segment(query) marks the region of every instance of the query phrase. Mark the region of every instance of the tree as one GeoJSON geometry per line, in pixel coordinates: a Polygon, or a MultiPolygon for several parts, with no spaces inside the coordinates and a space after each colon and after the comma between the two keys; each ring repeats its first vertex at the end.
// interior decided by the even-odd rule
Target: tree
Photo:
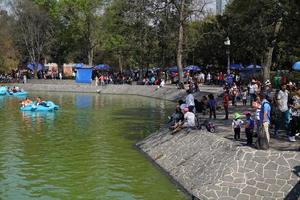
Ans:
{"type": "Polygon", "coordinates": [[[183,54],[184,48],[183,50],[184,41],[184,37],[186,33],[185,31],[186,29],[186,25],[189,20],[191,20],[192,16],[197,16],[202,14],[203,15],[205,10],[204,9],[208,2],[204,0],[200,1],[199,0],[195,1],[191,0],[170,0],[170,2],[169,3],[173,5],[178,14],[178,26],[179,26],[178,31],[178,35],[177,56],[177,63],[179,75],[179,85],[182,89],[184,88],[183,79],[183,54]]]}
{"type": "Polygon", "coordinates": [[[258,59],[263,66],[264,72],[264,80],[270,79],[270,69],[273,62],[274,53],[274,49],[277,45],[278,41],[278,37],[281,31],[282,26],[282,22],[284,15],[284,10],[280,0],[245,0],[247,1],[234,0],[228,7],[224,16],[228,18],[227,28],[228,27],[227,31],[231,38],[233,38],[233,44],[239,44],[235,47],[241,47],[239,51],[243,48],[247,54],[252,56],[252,62],[256,65],[258,59]]]}
{"type": "Polygon", "coordinates": [[[58,27],[62,27],[61,28],[57,36],[60,42],[63,44],[62,47],[68,49],[67,54],[70,58],[70,60],[74,60],[80,62],[86,62],[90,65],[93,65],[95,50],[100,44],[101,24],[101,17],[105,8],[105,1],[99,0],[62,0],[58,1],[56,5],[52,15],[56,22],[58,27]]]}
{"type": "Polygon", "coordinates": [[[9,16],[8,16],[6,11],[4,11],[0,10],[0,28],[1,26],[0,33],[0,70],[3,71],[14,69],[18,66],[19,62],[19,55],[17,50],[14,45],[14,41],[12,36],[11,33],[13,19],[9,16]]]}
{"type": "Polygon", "coordinates": [[[14,15],[16,19],[16,25],[15,29],[17,45],[18,45],[20,52],[24,52],[24,56],[28,57],[28,61],[35,64],[40,63],[46,54],[49,49],[52,40],[53,32],[53,25],[51,20],[47,12],[43,9],[36,5],[32,1],[26,0],[19,0],[14,2],[13,9],[14,15]]]}

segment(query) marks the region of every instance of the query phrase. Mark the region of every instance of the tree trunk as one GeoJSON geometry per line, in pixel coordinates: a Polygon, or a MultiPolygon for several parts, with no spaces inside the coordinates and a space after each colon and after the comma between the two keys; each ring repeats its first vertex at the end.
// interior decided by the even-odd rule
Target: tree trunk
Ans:
{"type": "Polygon", "coordinates": [[[265,55],[263,70],[263,75],[264,83],[266,80],[270,80],[270,71],[272,63],[272,59],[275,45],[276,45],[277,41],[277,37],[280,31],[282,23],[282,18],[280,18],[276,23],[274,33],[274,39],[271,44],[270,47],[268,47],[266,52],[265,55]]]}
{"type": "Polygon", "coordinates": [[[179,32],[178,42],[177,53],[177,65],[178,69],[179,83],[179,88],[184,89],[184,82],[183,77],[184,79],[183,68],[182,60],[183,48],[183,43],[184,37],[183,39],[184,33],[184,8],[185,0],[182,0],[181,2],[180,15],[179,32]]]}
{"type": "Polygon", "coordinates": [[[88,52],[88,62],[89,66],[92,66],[93,64],[94,50],[93,48],[90,48],[88,52]]]}
{"type": "Polygon", "coordinates": [[[123,72],[123,68],[122,57],[120,53],[118,57],[119,67],[119,68],[121,74],[123,72]]]}

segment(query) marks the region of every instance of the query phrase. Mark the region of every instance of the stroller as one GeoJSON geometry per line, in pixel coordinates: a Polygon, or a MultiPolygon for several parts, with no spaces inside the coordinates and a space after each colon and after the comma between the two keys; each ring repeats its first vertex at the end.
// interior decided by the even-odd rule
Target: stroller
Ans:
{"type": "Polygon", "coordinates": [[[202,130],[206,130],[205,129],[209,132],[214,133],[216,132],[216,125],[208,120],[204,120],[203,124],[202,122],[201,124],[200,121],[199,117],[195,118],[197,119],[197,123],[198,129],[202,130]]]}

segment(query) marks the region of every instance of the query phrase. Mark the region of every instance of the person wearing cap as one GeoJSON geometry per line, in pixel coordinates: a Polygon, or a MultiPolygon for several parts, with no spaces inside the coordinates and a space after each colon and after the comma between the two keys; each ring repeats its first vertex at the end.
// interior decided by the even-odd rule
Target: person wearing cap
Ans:
{"type": "Polygon", "coordinates": [[[287,135],[289,135],[289,112],[288,103],[289,93],[286,85],[281,85],[281,89],[276,97],[278,106],[280,111],[281,111],[284,125],[284,127],[286,131],[287,135]]]}
{"type": "Polygon", "coordinates": [[[236,141],[240,140],[240,136],[241,128],[243,124],[243,121],[239,118],[242,116],[238,113],[235,113],[234,116],[234,118],[232,122],[232,127],[234,134],[234,138],[236,141]]]}
{"type": "Polygon", "coordinates": [[[256,97],[256,93],[258,88],[257,87],[255,79],[254,78],[248,86],[248,89],[250,97],[250,104],[251,106],[254,100],[255,102],[256,97]]]}
{"type": "Polygon", "coordinates": [[[268,80],[266,81],[264,87],[265,85],[265,93],[268,93],[266,94],[271,95],[272,91],[272,86],[270,80],[268,80]]]}
{"type": "Polygon", "coordinates": [[[247,145],[251,146],[253,142],[253,133],[254,125],[254,121],[251,117],[251,113],[248,111],[244,114],[246,115],[245,126],[245,132],[247,140],[247,145]]]}
{"type": "Polygon", "coordinates": [[[289,139],[291,142],[295,142],[296,141],[295,136],[297,132],[300,132],[300,87],[296,90],[296,94],[297,95],[293,96],[291,106],[290,104],[291,108],[292,120],[291,119],[290,126],[291,130],[289,134],[289,139]]]}
{"type": "Polygon", "coordinates": [[[174,129],[172,133],[171,133],[172,135],[176,133],[184,128],[195,128],[196,126],[196,119],[195,115],[192,111],[191,108],[187,108],[187,107],[183,109],[184,115],[184,120],[183,122],[179,122],[178,124],[174,126],[174,129]]]}

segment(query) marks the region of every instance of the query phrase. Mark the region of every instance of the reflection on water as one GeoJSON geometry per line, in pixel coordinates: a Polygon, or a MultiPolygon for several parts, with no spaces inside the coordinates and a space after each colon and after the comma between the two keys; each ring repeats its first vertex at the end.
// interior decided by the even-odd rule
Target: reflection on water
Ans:
{"type": "Polygon", "coordinates": [[[20,100],[11,98],[0,99],[0,199],[94,199],[109,200],[113,199],[128,200],[136,199],[143,200],[150,200],[154,199],[167,200],[172,199],[177,200],[186,198],[179,191],[138,152],[133,148],[133,144],[138,140],[157,129],[159,125],[163,124],[173,105],[168,103],[151,99],[123,96],[79,95],[68,93],[55,93],[43,94],[37,93],[30,96],[41,96],[60,105],[61,109],[55,112],[20,112],[18,106],[20,100]]]}
{"type": "Polygon", "coordinates": [[[86,96],[79,95],[77,96],[76,97],[76,104],[77,108],[88,108],[88,107],[92,106],[92,96],[84,95],[86,96]]]}

